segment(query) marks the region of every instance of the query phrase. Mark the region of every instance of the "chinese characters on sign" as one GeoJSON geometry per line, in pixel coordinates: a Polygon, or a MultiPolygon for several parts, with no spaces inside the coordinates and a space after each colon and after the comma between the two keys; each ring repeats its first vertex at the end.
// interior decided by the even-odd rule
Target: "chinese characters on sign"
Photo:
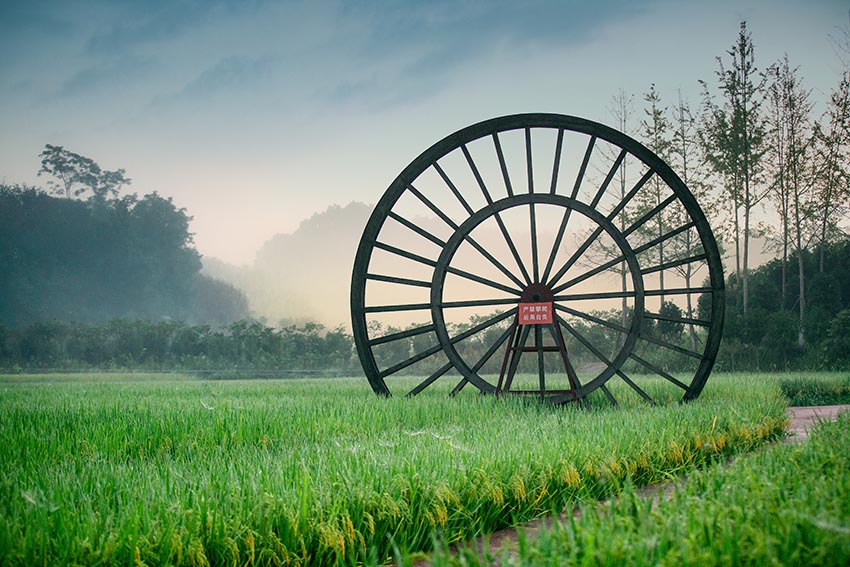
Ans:
{"type": "Polygon", "coordinates": [[[519,303],[519,325],[542,324],[553,324],[553,306],[552,302],[539,302],[535,303],[519,303]]]}

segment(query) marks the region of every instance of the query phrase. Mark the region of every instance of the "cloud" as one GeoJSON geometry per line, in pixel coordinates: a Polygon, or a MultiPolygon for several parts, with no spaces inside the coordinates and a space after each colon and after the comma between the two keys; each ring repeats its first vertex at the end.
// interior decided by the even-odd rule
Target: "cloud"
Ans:
{"type": "Polygon", "coordinates": [[[73,96],[84,95],[92,92],[111,89],[126,84],[135,82],[155,66],[155,61],[151,58],[128,55],[89,66],[77,72],[63,82],[60,86],[57,95],[62,96],[73,96]]]}
{"type": "Polygon", "coordinates": [[[243,12],[254,12],[263,1],[213,0],[148,0],[144,2],[129,0],[120,4],[111,3],[110,7],[116,9],[117,15],[114,22],[92,35],[87,44],[87,49],[91,54],[110,53],[124,53],[140,46],[177,38],[217,18],[227,19],[243,12]]]}
{"type": "Polygon", "coordinates": [[[250,57],[232,56],[222,59],[202,71],[179,91],[173,94],[156,97],[151,103],[151,107],[160,107],[183,101],[197,102],[211,99],[217,95],[238,92],[242,93],[258,89],[258,85],[268,80],[280,64],[277,59],[271,56],[250,57]]]}
{"type": "MultiPolygon", "coordinates": [[[[624,0],[591,3],[583,2],[504,1],[458,2],[444,0],[439,2],[417,3],[402,2],[360,3],[345,6],[340,10],[337,41],[345,43],[344,52],[356,71],[355,77],[342,72],[340,80],[325,93],[330,103],[358,104],[371,108],[392,106],[431,96],[457,81],[459,75],[484,62],[498,65],[498,53],[530,53],[542,46],[578,46],[606,26],[632,18],[648,7],[624,0]]],[[[510,77],[505,77],[506,85],[510,83],[510,77]]]]}

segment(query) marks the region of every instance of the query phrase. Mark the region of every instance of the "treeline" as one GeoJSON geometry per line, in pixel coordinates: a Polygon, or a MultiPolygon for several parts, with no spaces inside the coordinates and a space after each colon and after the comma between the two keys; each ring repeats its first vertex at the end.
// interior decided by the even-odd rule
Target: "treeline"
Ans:
{"type": "MultiPolygon", "coordinates": [[[[785,272],[782,258],[773,260],[751,272],[749,282],[751,297],[746,315],[739,294],[728,294],[724,336],[717,363],[721,370],[791,370],[814,369],[850,370],[850,265],[850,239],[846,239],[811,250],[795,251],[789,258],[792,264],[803,263],[803,273],[810,274],[805,284],[806,317],[801,328],[799,310],[801,285],[798,271],[785,272]]],[[[737,275],[733,273],[729,278],[729,288],[735,289],[737,275]]]]}
{"type": "Polygon", "coordinates": [[[342,328],[328,330],[319,324],[311,323],[274,328],[259,322],[241,320],[221,328],[170,321],[153,322],[142,320],[117,319],[102,323],[70,323],[59,321],[41,321],[19,328],[0,327],[0,369],[8,372],[45,369],[84,369],[200,372],[206,374],[240,377],[269,374],[282,376],[307,371],[349,371],[359,367],[354,353],[352,337],[342,328]]]}
{"type": "Polygon", "coordinates": [[[36,187],[0,185],[0,322],[12,328],[50,320],[91,322],[122,318],[156,320],[169,319],[216,325],[223,325],[249,316],[247,298],[229,284],[201,275],[200,255],[194,248],[187,212],[155,192],[140,197],[135,194],[118,197],[119,186],[129,183],[122,171],[103,171],[92,161],[57,147],[48,146],[46,162],[53,163],[54,175],[67,182],[54,188],[64,197],[59,199],[36,187]]]}

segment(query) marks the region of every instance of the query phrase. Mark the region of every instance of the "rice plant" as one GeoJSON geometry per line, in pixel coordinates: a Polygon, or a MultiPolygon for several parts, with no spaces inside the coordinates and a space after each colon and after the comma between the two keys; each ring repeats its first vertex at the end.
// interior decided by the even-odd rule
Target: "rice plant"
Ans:
{"type": "Polygon", "coordinates": [[[777,445],[741,460],[693,473],[669,498],[653,504],[653,499],[639,496],[630,485],[616,498],[603,505],[593,504],[582,507],[580,515],[562,518],[540,531],[534,541],[521,536],[518,549],[512,552],[466,547],[450,552],[443,543],[431,558],[432,565],[480,566],[498,564],[507,566],[628,565],[641,566],[670,565],[801,565],[847,566],[850,562],[850,454],[846,449],[850,441],[850,414],[842,414],[837,422],[820,424],[805,445],[777,445]]]}
{"type": "Polygon", "coordinates": [[[96,377],[0,377],[0,565],[52,564],[149,565],[319,565],[382,564],[399,554],[431,549],[435,537],[452,543],[618,493],[625,486],[658,482],[781,436],[786,425],[784,401],[774,381],[758,376],[741,375],[712,379],[701,398],[692,404],[589,409],[544,406],[521,399],[463,395],[448,400],[438,390],[409,399],[375,397],[362,378],[273,381],[202,381],[180,376],[152,380],[103,375],[96,377]]]}

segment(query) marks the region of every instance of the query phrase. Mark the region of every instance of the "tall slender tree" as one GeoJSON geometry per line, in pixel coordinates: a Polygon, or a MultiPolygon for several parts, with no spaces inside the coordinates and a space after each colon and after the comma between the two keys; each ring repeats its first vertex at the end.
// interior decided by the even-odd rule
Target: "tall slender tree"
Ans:
{"type": "Polygon", "coordinates": [[[787,129],[786,112],[778,65],[770,69],[773,80],[768,88],[769,109],[768,113],[769,143],[769,151],[766,156],[770,172],[770,198],[778,215],[779,221],[778,229],[768,225],[765,229],[765,233],[776,241],[781,251],[781,283],[780,308],[785,309],[788,292],[787,280],[790,234],[789,222],[791,207],[791,200],[786,176],[787,172],[787,129]]]}
{"type": "MultiPolygon", "coordinates": [[[[689,105],[679,90],[677,102],[672,109],[672,142],[670,150],[670,163],[694,196],[709,220],[716,217],[716,199],[710,198],[711,187],[707,180],[704,163],[700,151],[699,139],[697,133],[697,120],[693,115],[689,105]]],[[[689,229],[670,240],[670,252],[677,256],[686,257],[695,255],[702,245],[694,229],[689,229]]],[[[685,287],[690,288],[693,279],[704,265],[690,263],[674,268],[678,275],[684,279],[685,287]]],[[[676,205],[671,211],[669,221],[673,227],[677,227],[690,222],[690,217],[683,207],[676,205]]],[[[695,305],[691,294],[686,294],[686,315],[689,319],[694,318],[695,305]]],[[[693,324],[688,324],[688,334],[692,351],[697,349],[697,333],[693,324]]]]}
{"type": "Polygon", "coordinates": [[[778,128],[784,153],[782,164],[784,171],[779,174],[785,195],[782,200],[786,207],[787,221],[790,225],[790,240],[797,255],[799,295],[798,303],[799,323],[798,342],[801,347],[805,343],[806,284],[804,251],[812,240],[812,231],[813,198],[810,154],[812,137],[810,92],[803,87],[798,68],[792,67],[786,54],[773,70],[774,80],[771,90],[776,92],[778,97],[778,128]]]}
{"type": "Polygon", "coordinates": [[[817,206],[819,272],[823,274],[826,243],[841,233],[839,226],[839,220],[850,208],[850,66],[842,72],[838,86],[831,94],[827,109],[821,122],[815,123],[814,138],[815,187],[817,206]]]}
{"type": "MultiPolygon", "coordinates": [[[[667,107],[663,107],[661,98],[653,82],[643,98],[647,106],[644,109],[645,116],[641,123],[641,135],[646,146],[663,160],[668,163],[672,147],[671,134],[671,124],[667,116],[667,107]]],[[[645,208],[650,209],[661,203],[666,196],[664,193],[667,187],[658,176],[653,176],[650,187],[651,191],[645,194],[653,201],[645,204],[645,208]]],[[[666,220],[667,212],[663,210],[654,216],[648,228],[652,233],[652,238],[663,236],[667,225],[666,220]]],[[[657,262],[662,265],[665,260],[665,244],[662,240],[655,248],[657,262]]],[[[665,290],[664,275],[663,269],[659,273],[660,290],[665,290]]],[[[660,299],[660,305],[664,305],[665,297],[662,292],[660,299]]]]}
{"type": "Polygon", "coordinates": [[[736,42],[726,55],[732,60],[728,65],[721,57],[716,58],[719,68],[717,72],[718,88],[723,99],[722,107],[716,104],[705,82],[702,82],[704,95],[704,116],[701,137],[708,162],[725,183],[730,199],[736,247],[736,271],[741,287],[741,303],[744,316],[748,314],[749,296],[749,261],[753,211],[767,194],[761,183],[762,159],[764,154],[765,130],[761,106],[764,95],[766,76],[759,73],[755,63],[753,42],[745,22],[741,22],[736,42]]]}
{"type": "MultiPolygon", "coordinates": [[[[631,126],[630,122],[633,112],[633,96],[626,93],[622,88],[612,98],[609,111],[616,121],[618,130],[624,133],[629,133],[631,126]]],[[[624,159],[619,168],[616,181],[619,189],[619,196],[620,200],[624,199],[627,189],[628,160],[624,159]]],[[[625,262],[621,262],[618,268],[622,292],[627,292],[627,282],[628,270],[625,262]]],[[[621,326],[627,326],[628,302],[624,294],[621,303],[621,326]]],[[[619,229],[624,230],[628,222],[628,212],[624,209],[618,216],[619,229]]]]}

